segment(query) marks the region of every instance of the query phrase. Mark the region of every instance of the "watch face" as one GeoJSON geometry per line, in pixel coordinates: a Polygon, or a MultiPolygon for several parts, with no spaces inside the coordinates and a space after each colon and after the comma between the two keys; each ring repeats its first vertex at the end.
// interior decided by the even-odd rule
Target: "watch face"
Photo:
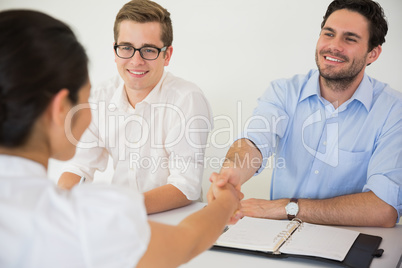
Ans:
{"type": "Polygon", "coordinates": [[[298,211],[298,204],[294,203],[295,202],[290,202],[286,207],[286,213],[290,215],[297,215],[298,211]]]}

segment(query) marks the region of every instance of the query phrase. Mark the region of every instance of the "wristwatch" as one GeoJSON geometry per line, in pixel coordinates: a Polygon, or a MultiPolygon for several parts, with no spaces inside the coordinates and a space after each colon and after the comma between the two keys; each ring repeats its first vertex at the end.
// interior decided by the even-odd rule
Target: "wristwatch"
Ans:
{"type": "Polygon", "coordinates": [[[298,199],[296,198],[291,198],[289,203],[287,204],[285,208],[287,215],[288,219],[291,220],[295,218],[299,210],[298,201],[298,199]]]}

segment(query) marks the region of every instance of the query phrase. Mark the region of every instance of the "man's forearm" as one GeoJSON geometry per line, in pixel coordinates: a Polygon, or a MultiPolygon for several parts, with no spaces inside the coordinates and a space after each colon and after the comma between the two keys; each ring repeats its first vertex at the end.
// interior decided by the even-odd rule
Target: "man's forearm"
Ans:
{"type": "MultiPolygon", "coordinates": [[[[317,224],[354,226],[366,226],[393,227],[397,219],[397,211],[392,207],[379,198],[372,192],[360,193],[319,200],[309,199],[299,199],[298,203],[299,207],[299,211],[296,217],[306,222],[317,224]]],[[[285,208],[290,199],[267,200],[259,199],[249,199],[242,201],[241,212],[245,216],[274,219],[287,219],[285,208]]]]}
{"type": "Polygon", "coordinates": [[[70,189],[80,182],[80,176],[70,172],[64,172],[60,177],[58,181],[58,186],[61,188],[66,189],[70,189]]]}
{"type": "Polygon", "coordinates": [[[246,139],[240,139],[235,141],[227,152],[226,159],[222,166],[222,169],[227,168],[234,168],[240,177],[240,184],[242,184],[252,177],[257,171],[261,167],[262,161],[262,156],[260,152],[250,140],[246,139]]]}
{"type": "Polygon", "coordinates": [[[298,217],[305,221],[320,224],[342,225],[357,226],[367,226],[392,227],[395,225],[397,218],[397,211],[391,206],[379,198],[372,192],[359,193],[321,200],[315,200],[303,199],[299,200],[299,212],[298,217]]]}
{"type": "Polygon", "coordinates": [[[177,188],[170,184],[166,184],[168,185],[161,186],[144,193],[144,200],[148,215],[149,214],[156,213],[176,208],[185,206],[191,203],[191,200],[188,200],[186,196],[177,188]]]}

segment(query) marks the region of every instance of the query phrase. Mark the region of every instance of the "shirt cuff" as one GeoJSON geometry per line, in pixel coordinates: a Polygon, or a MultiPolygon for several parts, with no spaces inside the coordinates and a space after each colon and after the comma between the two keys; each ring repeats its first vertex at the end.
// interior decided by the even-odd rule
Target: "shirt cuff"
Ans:
{"type": "Polygon", "coordinates": [[[385,176],[381,175],[374,175],[369,178],[368,183],[364,186],[363,191],[364,192],[372,191],[378,197],[388,204],[395,208],[397,210],[398,216],[397,222],[399,222],[399,219],[402,213],[402,206],[401,202],[402,198],[402,193],[400,189],[400,186],[385,176]]]}
{"type": "Polygon", "coordinates": [[[64,167],[62,173],[67,172],[69,172],[77,175],[81,177],[84,176],[86,182],[93,182],[93,173],[91,174],[87,172],[82,171],[80,168],[73,166],[67,165],[69,166],[64,167]]]}

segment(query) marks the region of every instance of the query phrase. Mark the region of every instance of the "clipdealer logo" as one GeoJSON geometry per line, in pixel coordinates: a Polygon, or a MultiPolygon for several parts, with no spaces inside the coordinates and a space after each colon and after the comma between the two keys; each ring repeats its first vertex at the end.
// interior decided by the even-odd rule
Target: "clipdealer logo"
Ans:
{"type": "MultiPolygon", "coordinates": [[[[195,163],[217,163],[222,164],[224,158],[209,158],[195,161],[197,153],[203,155],[206,148],[212,147],[216,149],[223,149],[229,147],[235,139],[236,133],[239,138],[243,133],[246,138],[250,134],[269,134],[269,139],[263,144],[258,144],[259,149],[270,148],[274,156],[279,137],[283,136],[288,123],[288,117],[284,115],[273,115],[269,118],[261,115],[253,115],[243,122],[242,104],[239,100],[237,104],[236,117],[234,121],[229,115],[218,115],[211,119],[204,116],[188,116],[177,106],[170,104],[150,104],[150,116],[146,117],[137,114],[125,115],[118,113],[116,105],[103,102],[77,105],[70,110],[65,122],[66,135],[70,142],[80,148],[87,149],[99,147],[106,147],[118,150],[119,160],[129,159],[132,165],[138,165],[139,160],[142,167],[150,166],[151,167],[165,165],[169,162],[168,159],[150,159],[151,155],[140,155],[139,150],[148,143],[150,149],[172,149],[180,143],[185,143],[194,153],[193,159],[180,159],[181,166],[189,166],[191,161],[195,163]],[[95,136],[104,137],[104,139],[97,138],[93,140],[78,141],[74,136],[71,130],[74,115],[82,109],[89,108],[97,121],[97,132],[95,136]],[[158,116],[167,112],[171,113],[175,119],[176,124],[174,134],[167,139],[162,139],[159,131],[165,127],[159,124],[166,123],[158,116]],[[215,129],[211,132],[213,125],[219,123],[220,127],[215,129]],[[205,138],[200,142],[199,135],[205,138]],[[145,159],[140,161],[140,156],[145,159]]],[[[310,146],[305,141],[305,133],[308,128],[327,119],[321,110],[318,110],[306,118],[302,125],[301,134],[302,143],[307,152],[322,161],[332,166],[338,166],[338,122],[327,124],[327,140],[331,142],[330,147],[323,153],[310,146]]],[[[273,159],[279,164],[268,163],[276,168],[286,167],[285,159],[278,157],[273,159]]],[[[336,111],[331,117],[337,117],[336,111]]]]}

